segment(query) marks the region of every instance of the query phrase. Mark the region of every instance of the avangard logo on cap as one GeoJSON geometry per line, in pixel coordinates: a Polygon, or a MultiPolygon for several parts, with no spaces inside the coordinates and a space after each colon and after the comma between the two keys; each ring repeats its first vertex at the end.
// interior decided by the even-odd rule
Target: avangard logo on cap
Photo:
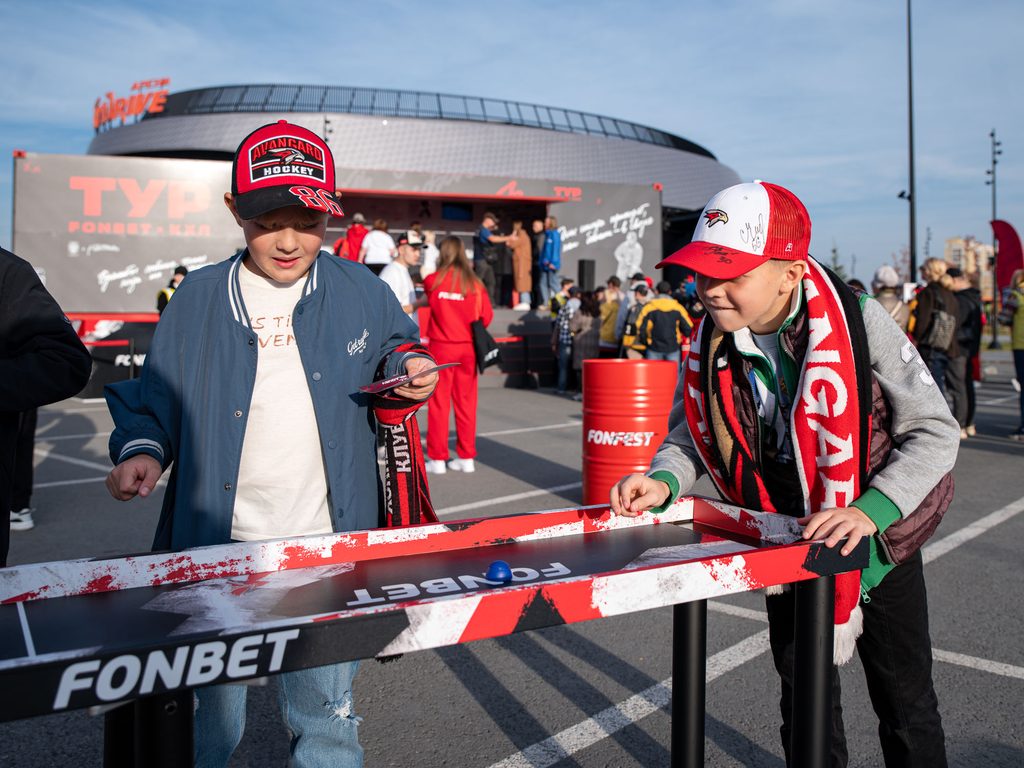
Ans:
{"type": "Polygon", "coordinates": [[[729,220],[728,216],[724,211],[717,209],[712,209],[705,212],[704,215],[707,221],[707,227],[709,228],[718,223],[727,223],[729,220]]]}
{"type": "Polygon", "coordinates": [[[325,158],[323,150],[310,142],[291,136],[278,136],[256,144],[249,150],[250,182],[255,183],[268,178],[292,177],[300,179],[311,179],[326,182],[325,158]]]}

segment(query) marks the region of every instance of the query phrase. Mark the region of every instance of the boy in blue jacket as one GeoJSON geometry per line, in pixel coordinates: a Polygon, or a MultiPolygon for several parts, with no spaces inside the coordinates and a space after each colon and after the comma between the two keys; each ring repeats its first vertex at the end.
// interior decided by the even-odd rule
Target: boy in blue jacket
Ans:
{"type": "MultiPolygon", "coordinates": [[[[418,333],[386,284],[357,262],[319,257],[329,215],[343,216],[334,193],[334,161],[328,144],[310,131],[284,121],[258,128],[238,146],[232,170],[232,191],[224,201],[246,236],[246,249],[229,260],[188,274],[160,319],[140,379],[107,386],[106,397],[115,425],[109,452],[116,466],[107,479],[108,490],[120,501],[150,494],[164,469],[172,467],[153,549],[169,549],[374,528],[379,525],[380,486],[370,399],[357,388],[371,382],[380,368],[386,378],[403,371],[412,374],[432,366],[430,357],[400,347],[417,342],[418,333]]],[[[291,766],[359,766],[362,762],[350,689],[358,661],[283,674],[279,678],[283,714],[293,736],[291,766]]],[[[224,766],[243,735],[246,686],[226,685],[197,689],[195,720],[196,767],[224,766]]],[[[428,374],[394,391],[412,401],[426,400],[436,384],[437,374],[428,374]]]]}

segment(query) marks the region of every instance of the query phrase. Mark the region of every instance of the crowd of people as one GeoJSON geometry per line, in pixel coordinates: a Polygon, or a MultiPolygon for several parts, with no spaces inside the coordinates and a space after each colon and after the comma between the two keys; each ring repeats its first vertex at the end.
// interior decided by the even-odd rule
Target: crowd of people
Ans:
{"type": "Polygon", "coordinates": [[[581,291],[571,278],[560,278],[560,291],[551,297],[549,305],[552,319],[551,347],[556,363],[556,395],[571,395],[574,400],[582,400],[582,369],[584,360],[619,358],[673,361],[679,366],[687,351],[695,317],[701,317],[703,309],[696,294],[687,289],[693,282],[684,282],[674,292],[670,283],[663,281],[654,286],[652,280],[641,273],[632,275],[628,291],[622,291],[620,279],[615,275],[608,278],[606,285],[594,291],[581,291]]]}

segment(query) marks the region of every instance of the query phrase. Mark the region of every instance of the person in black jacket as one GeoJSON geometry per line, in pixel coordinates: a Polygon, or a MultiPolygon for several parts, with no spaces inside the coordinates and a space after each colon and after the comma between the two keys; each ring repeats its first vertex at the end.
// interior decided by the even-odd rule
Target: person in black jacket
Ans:
{"type": "Polygon", "coordinates": [[[8,512],[11,508],[16,439],[19,427],[20,413],[73,396],[84,388],[91,372],[91,358],[61,309],[45,289],[31,265],[9,252],[0,248],[0,510],[5,520],[0,526],[0,566],[6,565],[10,534],[8,512]]]}
{"type": "Polygon", "coordinates": [[[958,303],[952,290],[954,281],[946,273],[948,266],[942,259],[928,258],[920,268],[920,274],[927,284],[918,294],[916,307],[914,311],[915,322],[912,337],[922,359],[926,363],[937,386],[951,404],[951,410],[963,429],[965,422],[961,420],[965,415],[966,407],[956,411],[957,403],[966,402],[963,390],[964,378],[956,332],[959,322],[959,312],[958,303]],[[942,314],[946,315],[951,327],[942,322],[942,314]]]}
{"type": "Polygon", "coordinates": [[[962,438],[976,436],[976,427],[974,421],[976,406],[974,386],[975,375],[983,330],[982,313],[982,299],[979,289],[973,286],[959,267],[951,267],[946,272],[953,280],[953,289],[958,303],[959,321],[957,339],[961,355],[965,360],[966,415],[962,438]]]}

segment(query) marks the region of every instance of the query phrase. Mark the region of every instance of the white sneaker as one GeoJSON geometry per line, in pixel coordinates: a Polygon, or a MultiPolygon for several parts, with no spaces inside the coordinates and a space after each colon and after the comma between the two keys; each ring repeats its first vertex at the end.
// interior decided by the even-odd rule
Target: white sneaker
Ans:
{"type": "Polygon", "coordinates": [[[1011,378],[1011,384],[1017,393],[1021,392],[1021,383],[1015,378],[1011,378]]]}
{"type": "Polygon", "coordinates": [[[427,459],[425,462],[425,472],[433,474],[445,474],[447,470],[445,462],[442,460],[437,460],[427,459]]]}
{"type": "Polygon", "coordinates": [[[18,512],[10,511],[10,529],[17,531],[31,530],[34,526],[34,522],[32,518],[32,509],[28,508],[24,508],[18,512]]]}
{"type": "Polygon", "coordinates": [[[514,310],[521,311],[527,311],[531,308],[529,304],[525,303],[519,303],[513,307],[514,310]]]}
{"type": "Polygon", "coordinates": [[[466,473],[471,473],[475,471],[474,459],[455,458],[448,462],[447,466],[454,471],[458,471],[466,473]]]}

